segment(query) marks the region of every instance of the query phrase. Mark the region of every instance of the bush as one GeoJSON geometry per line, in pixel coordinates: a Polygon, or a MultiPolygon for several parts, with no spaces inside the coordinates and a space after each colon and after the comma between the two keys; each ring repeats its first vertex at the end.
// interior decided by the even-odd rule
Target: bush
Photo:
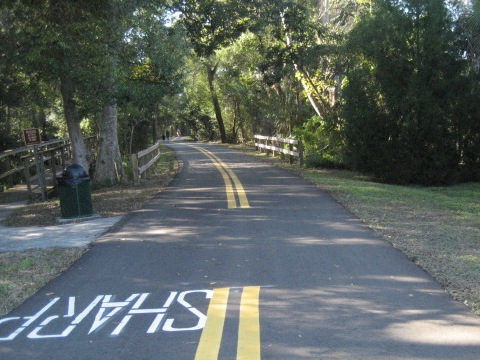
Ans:
{"type": "Polygon", "coordinates": [[[342,159],[320,151],[315,152],[308,152],[304,157],[304,166],[311,168],[318,168],[339,169],[347,169],[347,166],[342,159]]]}
{"type": "Polygon", "coordinates": [[[295,137],[302,142],[305,150],[304,161],[305,166],[315,168],[319,167],[340,169],[346,168],[346,164],[344,160],[344,148],[342,136],[338,126],[334,120],[330,121],[314,116],[305,123],[302,128],[295,129],[295,137]]]}
{"type": "Polygon", "coordinates": [[[372,173],[381,180],[394,183],[415,183],[425,185],[451,184],[461,179],[460,163],[467,152],[459,149],[459,139],[463,139],[474,131],[478,133],[468,122],[464,109],[464,99],[469,93],[469,82],[464,75],[465,64],[454,45],[451,19],[443,1],[437,0],[396,2],[391,0],[380,0],[372,14],[367,17],[352,31],[348,46],[356,55],[347,73],[348,80],[344,92],[345,103],[344,108],[346,149],[345,153],[352,168],[364,172],[372,173]]]}

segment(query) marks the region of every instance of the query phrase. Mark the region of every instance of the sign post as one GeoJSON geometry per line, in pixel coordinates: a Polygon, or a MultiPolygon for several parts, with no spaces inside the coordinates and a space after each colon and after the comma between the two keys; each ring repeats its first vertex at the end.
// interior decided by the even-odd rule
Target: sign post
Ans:
{"type": "Polygon", "coordinates": [[[35,128],[31,128],[29,129],[25,129],[24,132],[24,139],[27,146],[30,145],[39,144],[41,143],[40,130],[41,129],[35,128]]]}
{"type": "Polygon", "coordinates": [[[35,162],[41,196],[42,201],[46,199],[46,187],[45,176],[44,172],[42,155],[38,151],[37,145],[41,143],[40,130],[37,128],[24,129],[24,138],[26,146],[33,145],[34,158],[35,162]]]}

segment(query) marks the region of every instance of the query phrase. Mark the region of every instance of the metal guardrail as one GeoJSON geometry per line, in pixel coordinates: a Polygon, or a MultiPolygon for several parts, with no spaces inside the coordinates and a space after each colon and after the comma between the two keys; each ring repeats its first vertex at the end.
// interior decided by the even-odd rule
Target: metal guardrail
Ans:
{"type": "Polygon", "coordinates": [[[259,135],[254,135],[256,151],[272,152],[274,157],[276,153],[280,153],[283,157],[283,155],[288,155],[290,164],[292,164],[296,158],[299,160],[300,165],[303,165],[303,146],[301,141],[293,139],[285,138],[274,137],[259,135]]]}
{"type": "Polygon", "coordinates": [[[133,171],[134,183],[139,184],[141,178],[146,178],[148,170],[153,166],[160,156],[160,141],[157,141],[154,145],[148,148],[137,153],[131,154],[131,160],[133,171]]]}

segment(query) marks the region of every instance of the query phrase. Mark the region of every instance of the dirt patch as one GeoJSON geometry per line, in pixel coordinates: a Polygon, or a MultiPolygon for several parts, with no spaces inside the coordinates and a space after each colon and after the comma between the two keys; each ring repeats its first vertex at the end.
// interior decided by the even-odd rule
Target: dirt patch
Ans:
{"type": "Polygon", "coordinates": [[[0,253],[0,315],[3,315],[15,307],[19,305],[26,299],[31,296],[39,289],[46,285],[50,280],[70,267],[72,263],[82,256],[87,250],[84,248],[71,248],[65,249],[29,250],[21,252],[4,253],[0,253]]]}

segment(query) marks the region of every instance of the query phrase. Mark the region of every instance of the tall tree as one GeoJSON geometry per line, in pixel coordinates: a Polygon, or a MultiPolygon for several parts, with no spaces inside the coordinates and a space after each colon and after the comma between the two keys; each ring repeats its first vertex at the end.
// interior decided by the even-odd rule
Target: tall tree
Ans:
{"type": "Polygon", "coordinates": [[[459,105],[466,88],[462,74],[464,64],[455,45],[452,20],[443,0],[402,0],[377,0],[372,14],[366,16],[352,33],[348,47],[357,54],[348,73],[348,85],[345,90],[345,114],[347,143],[352,164],[358,169],[375,173],[379,178],[394,182],[413,182],[425,184],[450,183],[458,178],[461,155],[458,151],[459,125],[463,122],[459,105]]]}
{"type": "Polygon", "coordinates": [[[471,60],[474,71],[478,73],[480,72],[480,0],[473,0],[462,5],[456,10],[460,11],[459,21],[460,25],[460,36],[464,42],[464,54],[471,60]]]}
{"type": "Polygon", "coordinates": [[[215,51],[230,43],[241,35],[246,29],[248,25],[248,17],[244,6],[244,2],[239,0],[227,0],[223,1],[207,0],[181,0],[179,9],[182,13],[182,20],[196,56],[204,65],[208,81],[212,103],[217,121],[221,139],[223,143],[227,142],[227,136],[221,107],[215,85],[215,79],[218,69],[218,63],[214,57],[215,51]]]}
{"type": "Polygon", "coordinates": [[[88,171],[91,158],[88,150],[83,140],[78,113],[77,92],[79,83],[84,81],[84,77],[88,74],[87,68],[91,61],[92,49],[91,44],[94,28],[91,15],[96,5],[95,1],[87,0],[80,5],[73,0],[63,1],[57,0],[32,2],[6,2],[2,4],[4,11],[3,26],[12,29],[16,40],[15,53],[11,54],[17,65],[34,81],[56,82],[62,98],[65,117],[72,145],[74,161],[84,167],[88,171]]]}
{"type": "MultiPolygon", "coordinates": [[[[163,22],[165,8],[162,2],[146,0],[139,1],[133,0],[126,1],[110,0],[103,5],[106,10],[103,14],[102,23],[102,36],[104,43],[104,52],[103,56],[104,74],[102,82],[102,105],[103,113],[100,130],[96,168],[96,181],[111,184],[125,180],[125,173],[123,168],[118,135],[118,103],[119,91],[125,88],[124,84],[128,81],[131,71],[131,64],[135,64],[139,61],[145,61],[150,54],[147,48],[139,49],[130,53],[134,47],[129,44],[139,37],[148,38],[151,24],[137,20],[143,17],[149,17],[159,23],[163,22]]],[[[131,89],[132,97],[136,97],[131,89]]],[[[160,42],[162,38],[155,39],[160,42]]]]}
{"type": "Polygon", "coordinates": [[[160,130],[165,126],[166,114],[176,108],[171,99],[183,90],[184,60],[189,53],[181,26],[165,26],[165,21],[159,21],[159,14],[144,9],[135,12],[133,27],[129,32],[125,51],[128,55],[128,74],[124,82],[120,85],[118,103],[121,113],[119,125],[120,142],[121,148],[128,149],[128,155],[133,151],[138,151],[150,145],[152,140],[151,136],[145,136],[145,132],[151,129],[154,141],[158,140],[160,130]]]}
{"type": "Polygon", "coordinates": [[[127,29],[125,27],[125,20],[133,11],[131,1],[123,2],[111,0],[105,3],[108,7],[104,14],[103,23],[105,47],[104,45],[105,70],[106,70],[103,80],[103,88],[104,90],[102,95],[103,105],[102,117],[98,145],[98,155],[96,165],[96,169],[95,180],[100,183],[107,184],[114,184],[126,180],[122,162],[118,140],[118,123],[117,94],[118,80],[120,69],[119,59],[122,48],[123,37],[127,29]]]}
{"type": "Polygon", "coordinates": [[[271,67],[278,67],[287,64],[293,66],[303,87],[305,95],[319,118],[331,117],[332,109],[338,99],[341,78],[343,71],[342,59],[339,55],[338,48],[354,23],[355,15],[363,11],[368,7],[371,0],[277,0],[270,2],[258,1],[257,5],[256,16],[258,22],[263,29],[269,30],[277,42],[270,45],[271,57],[271,67]]]}

